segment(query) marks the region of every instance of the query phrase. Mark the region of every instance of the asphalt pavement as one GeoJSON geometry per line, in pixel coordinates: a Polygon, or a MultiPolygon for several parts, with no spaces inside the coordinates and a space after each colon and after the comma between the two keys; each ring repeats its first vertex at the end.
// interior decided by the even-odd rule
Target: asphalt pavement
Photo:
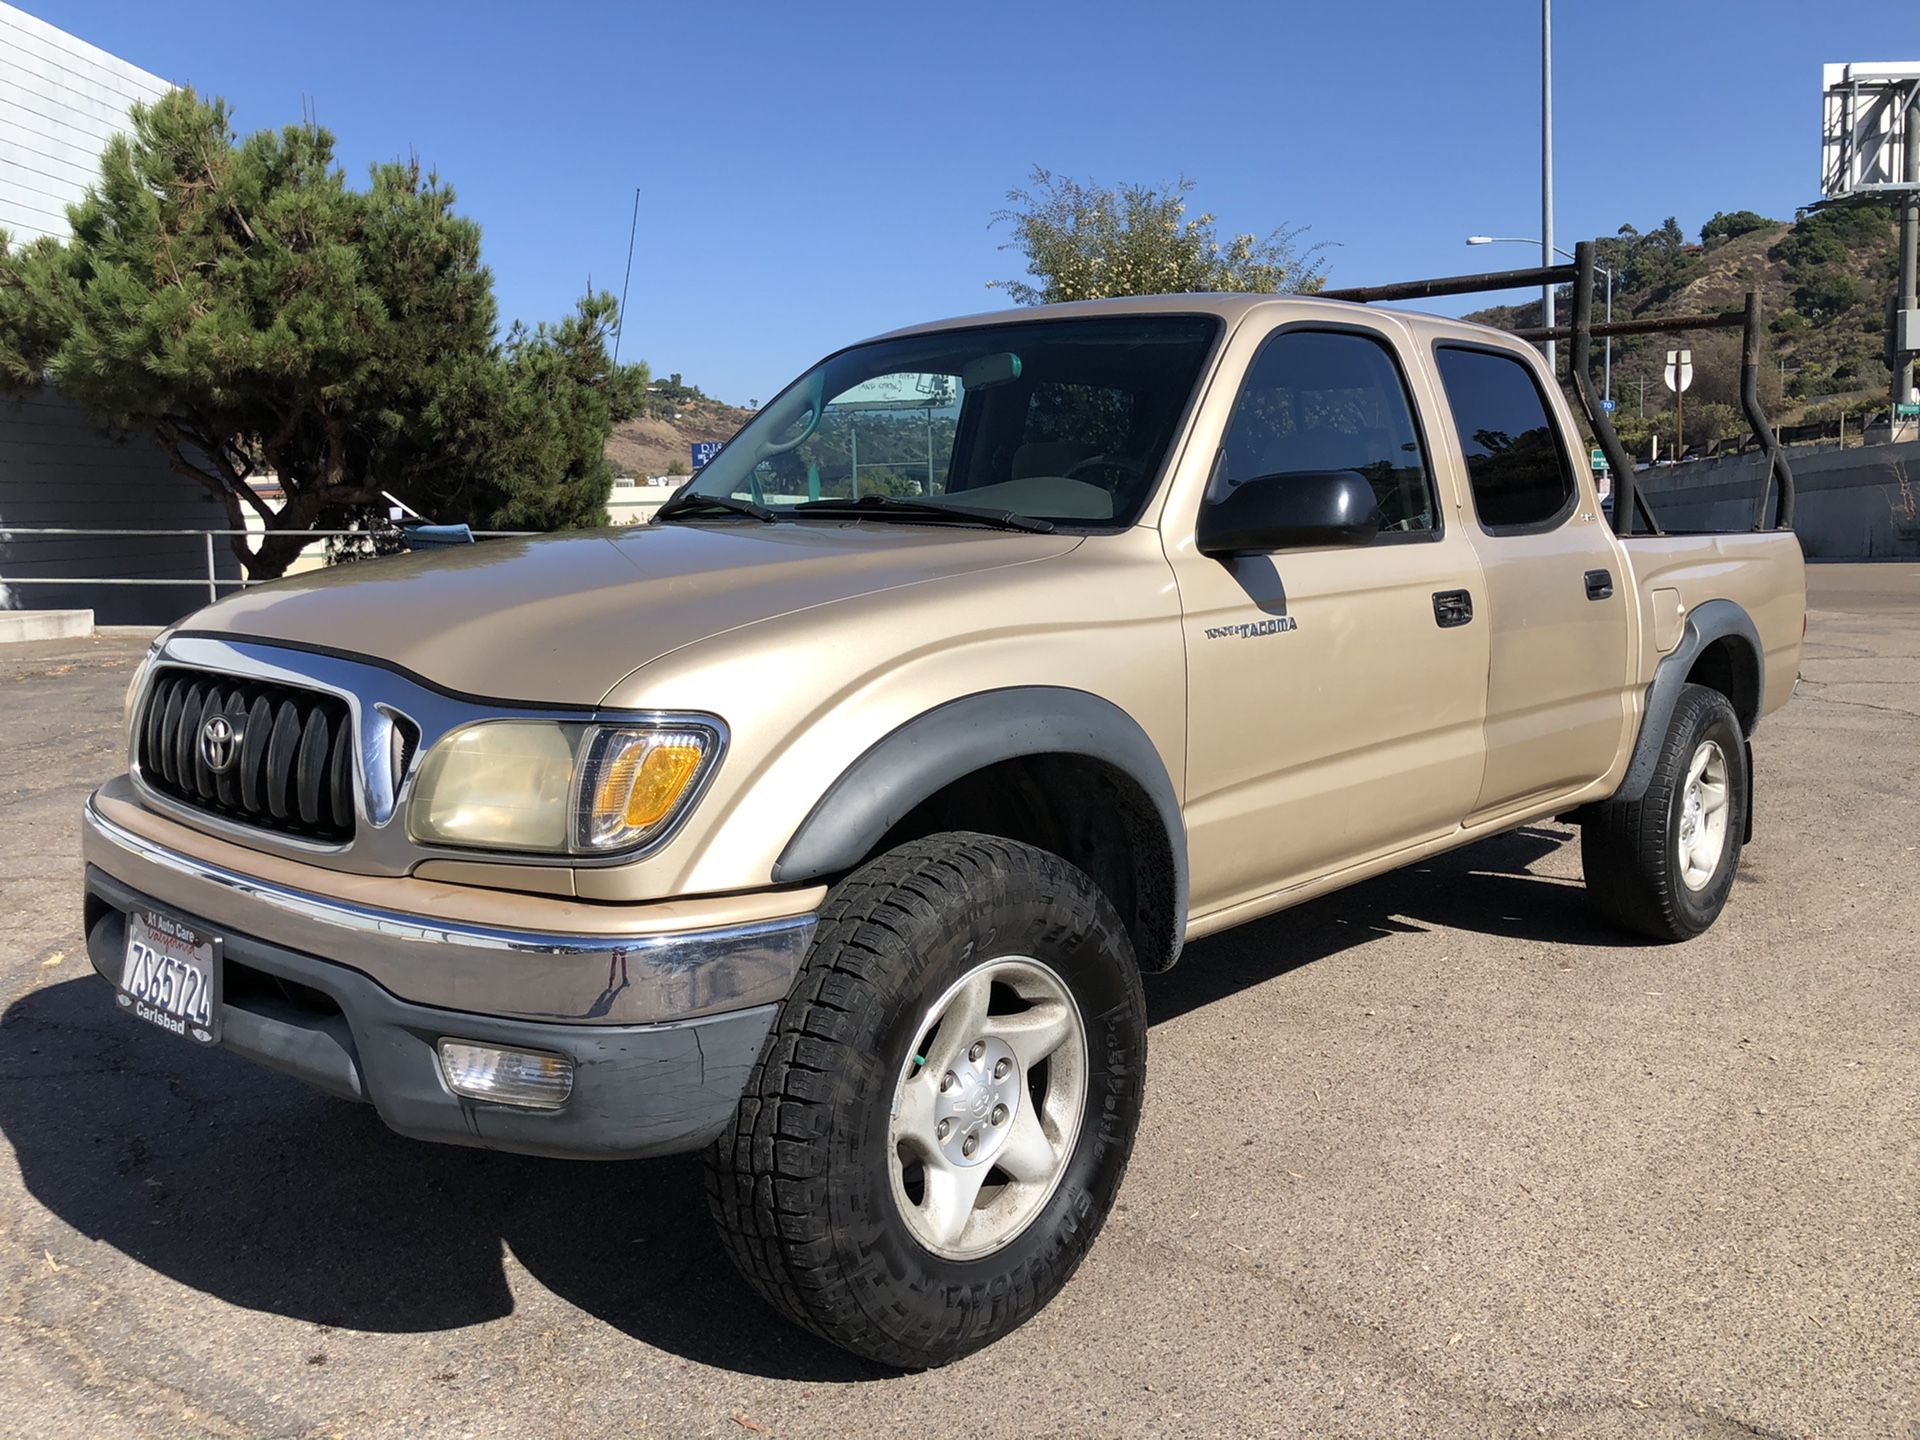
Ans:
{"type": "Polygon", "coordinates": [[[434,1147],[393,1137],[373,1115],[221,1054],[200,1052],[119,1014],[81,949],[77,812],[89,787],[119,767],[123,684],[145,641],[128,635],[0,648],[0,1436],[914,1436],[1918,1436],[1920,1424],[1920,565],[1816,566],[1804,684],[1757,736],[1757,833],[1729,910],[1709,935],[1679,948],[1632,944],[1593,918],[1580,887],[1577,834],[1556,824],[1530,827],[1195,945],[1174,973],[1151,981],[1150,1098],[1120,1207],[1067,1292],[1008,1341],[940,1372],[905,1377],[871,1369],[784,1326],[736,1280],[710,1234],[695,1158],[596,1167],[434,1147]]]}

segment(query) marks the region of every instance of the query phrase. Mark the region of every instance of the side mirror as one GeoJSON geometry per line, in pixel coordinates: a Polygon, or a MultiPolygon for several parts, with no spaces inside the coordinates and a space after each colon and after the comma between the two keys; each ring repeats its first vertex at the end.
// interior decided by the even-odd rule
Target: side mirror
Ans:
{"type": "Polygon", "coordinates": [[[1292,549],[1365,546],[1377,536],[1379,526],[1373,517],[1378,503],[1372,487],[1357,471],[1343,470],[1290,472],[1250,479],[1204,507],[1197,526],[1198,550],[1217,559],[1292,549]]]}

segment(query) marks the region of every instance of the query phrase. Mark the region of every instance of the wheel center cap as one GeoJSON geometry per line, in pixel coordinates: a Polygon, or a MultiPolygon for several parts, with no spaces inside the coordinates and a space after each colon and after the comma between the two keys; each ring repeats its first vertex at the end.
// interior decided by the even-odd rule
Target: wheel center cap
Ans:
{"type": "Polygon", "coordinates": [[[973,1041],[942,1078],[934,1113],[935,1143],[950,1162],[961,1167],[986,1163],[1003,1147],[1019,1105],[1025,1077],[1010,1046],[996,1037],[986,1036],[973,1041]]]}
{"type": "Polygon", "coordinates": [[[1682,819],[1680,828],[1682,838],[1690,840],[1698,830],[1704,808],[1703,797],[1698,785],[1688,787],[1684,793],[1682,819]]]}

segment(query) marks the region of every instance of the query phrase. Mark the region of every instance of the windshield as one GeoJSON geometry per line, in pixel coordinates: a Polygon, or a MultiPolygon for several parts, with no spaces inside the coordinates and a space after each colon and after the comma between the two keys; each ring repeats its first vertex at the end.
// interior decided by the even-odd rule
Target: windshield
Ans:
{"type": "Polygon", "coordinates": [[[828,360],[786,389],[699,471],[683,494],[733,497],[800,519],[837,517],[790,510],[804,503],[879,496],[1014,514],[1071,526],[1131,525],[1151,497],[1219,326],[1205,316],[1169,315],[1042,321],[954,329],[854,347],[828,360]]]}

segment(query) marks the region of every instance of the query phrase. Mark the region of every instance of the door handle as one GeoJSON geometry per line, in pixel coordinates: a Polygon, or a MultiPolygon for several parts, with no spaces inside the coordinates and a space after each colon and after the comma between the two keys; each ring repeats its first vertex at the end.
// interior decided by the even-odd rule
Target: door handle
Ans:
{"type": "Polygon", "coordinates": [[[1603,569],[1595,569],[1586,571],[1584,579],[1587,598],[1592,601],[1601,601],[1611,598],[1614,592],[1613,580],[1609,570],[1603,569]]]}
{"type": "Polygon", "coordinates": [[[1434,592],[1432,599],[1436,623],[1442,628],[1451,628],[1469,623],[1473,615],[1471,593],[1464,590],[1434,592]]]}

